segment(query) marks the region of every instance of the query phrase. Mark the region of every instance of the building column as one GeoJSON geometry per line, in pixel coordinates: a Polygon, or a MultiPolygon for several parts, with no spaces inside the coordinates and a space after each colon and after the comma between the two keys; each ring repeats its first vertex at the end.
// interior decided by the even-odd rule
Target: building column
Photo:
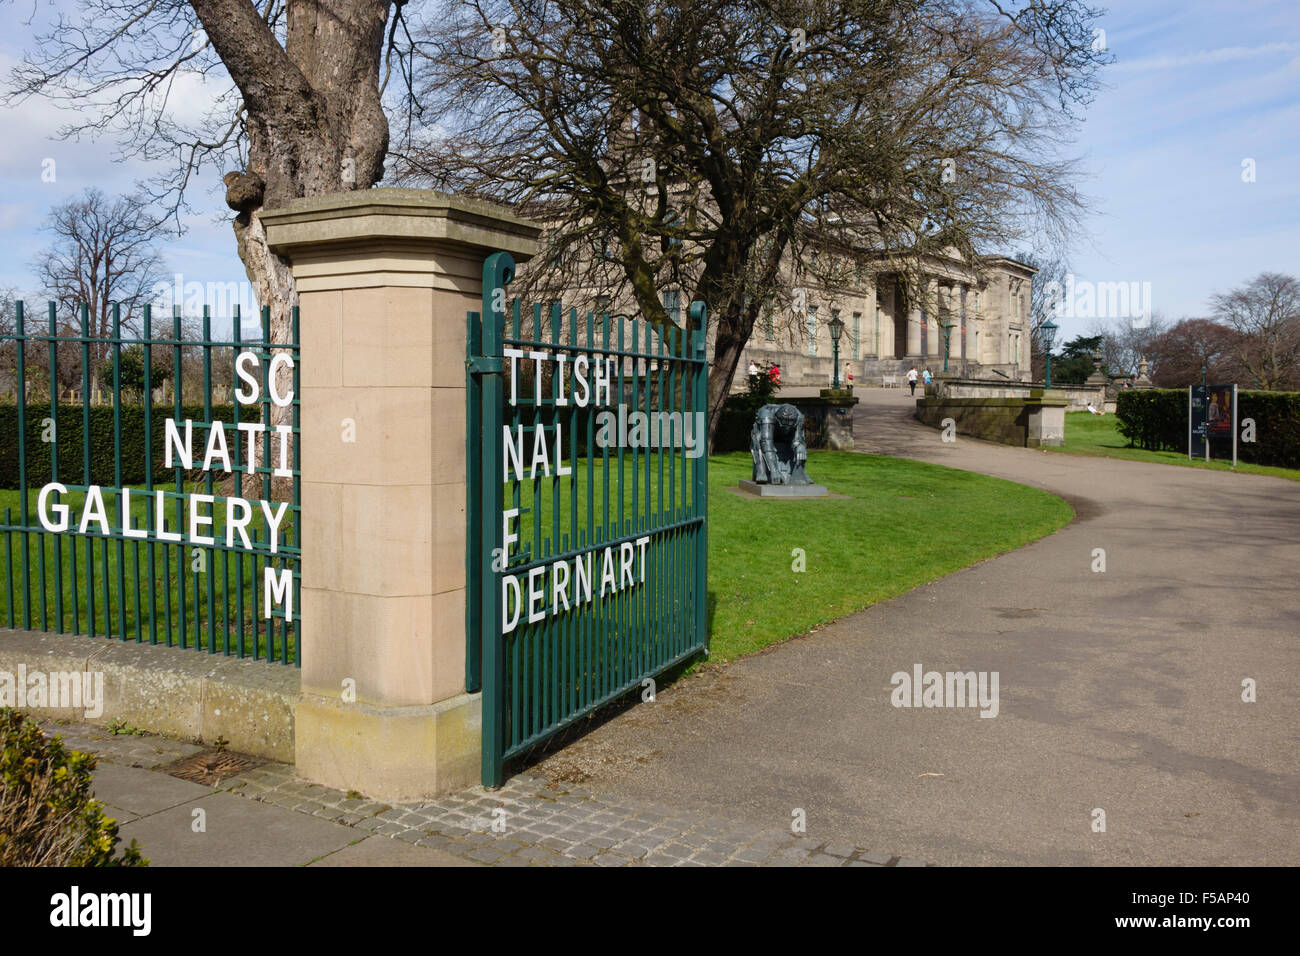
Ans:
{"type": "Polygon", "coordinates": [[[270,247],[291,262],[300,301],[302,608],[301,691],[295,714],[296,771],[308,780],[390,801],[418,799],[477,783],[480,766],[480,698],[465,687],[466,421],[466,313],[480,310],[483,259],[501,249],[523,262],[535,253],[539,228],[494,206],[414,189],[372,189],[298,200],[260,214],[270,247]]]}
{"type": "Polygon", "coordinates": [[[927,282],[927,292],[935,304],[934,310],[927,310],[926,321],[926,353],[927,359],[940,359],[942,352],[939,329],[939,318],[942,306],[937,281],[932,279],[927,282]]]}

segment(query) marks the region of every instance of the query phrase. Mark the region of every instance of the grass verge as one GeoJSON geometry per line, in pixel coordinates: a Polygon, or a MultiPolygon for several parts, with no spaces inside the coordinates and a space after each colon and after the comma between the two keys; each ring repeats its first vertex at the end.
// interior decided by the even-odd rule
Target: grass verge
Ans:
{"type": "Polygon", "coordinates": [[[1129,446],[1128,439],[1118,432],[1118,418],[1112,414],[1098,416],[1086,411],[1067,413],[1065,417],[1065,443],[1061,446],[1050,448],[1051,451],[1157,463],[1271,476],[1300,482],[1300,470],[1244,463],[1240,463],[1234,468],[1231,461],[1213,460],[1209,462],[1191,460],[1184,452],[1162,451],[1151,451],[1129,446]]]}

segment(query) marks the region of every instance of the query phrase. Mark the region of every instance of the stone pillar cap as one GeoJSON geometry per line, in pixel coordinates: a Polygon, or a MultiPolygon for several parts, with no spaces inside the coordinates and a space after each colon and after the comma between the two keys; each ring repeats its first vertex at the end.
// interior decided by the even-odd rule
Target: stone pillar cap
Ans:
{"type": "Polygon", "coordinates": [[[489,252],[508,251],[520,262],[535,256],[542,227],[495,204],[442,193],[434,190],[384,187],[299,198],[273,209],[265,209],[257,214],[266,231],[268,246],[278,253],[291,256],[296,247],[397,239],[431,242],[448,241],[489,252]]]}

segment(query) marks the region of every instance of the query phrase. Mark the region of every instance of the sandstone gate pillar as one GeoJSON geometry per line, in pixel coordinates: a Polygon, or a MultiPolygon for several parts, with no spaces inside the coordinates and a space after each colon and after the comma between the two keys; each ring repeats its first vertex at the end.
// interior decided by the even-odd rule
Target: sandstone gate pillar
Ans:
{"type": "Polygon", "coordinates": [[[297,772],[308,780],[389,800],[413,799],[477,783],[480,763],[480,698],[465,689],[465,380],[466,312],[480,310],[482,259],[493,251],[506,250],[522,263],[534,254],[540,228],[495,206],[414,189],[371,189],[299,200],[260,214],[271,248],[290,259],[299,295],[301,362],[302,643],[301,692],[294,719],[297,772]]]}

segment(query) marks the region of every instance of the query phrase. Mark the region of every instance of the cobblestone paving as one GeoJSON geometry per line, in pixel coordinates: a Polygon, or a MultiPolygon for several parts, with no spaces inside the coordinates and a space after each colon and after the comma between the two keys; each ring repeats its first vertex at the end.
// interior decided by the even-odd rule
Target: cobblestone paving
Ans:
{"type": "MultiPolygon", "coordinates": [[[[291,765],[270,763],[223,781],[218,789],[369,832],[440,850],[481,864],[503,866],[833,866],[842,867],[921,866],[926,864],[882,851],[829,843],[776,828],[764,828],[636,801],[609,798],[573,785],[551,783],[538,774],[520,773],[495,792],[477,786],[433,801],[389,805],[296,779],[291,765]]],[[[158,736],[115,735],[90,726],[45,724],[48,731],[60,733],[69,746],[94,753],[110,762],[156,770],[206,748],[158,736]]]]}

